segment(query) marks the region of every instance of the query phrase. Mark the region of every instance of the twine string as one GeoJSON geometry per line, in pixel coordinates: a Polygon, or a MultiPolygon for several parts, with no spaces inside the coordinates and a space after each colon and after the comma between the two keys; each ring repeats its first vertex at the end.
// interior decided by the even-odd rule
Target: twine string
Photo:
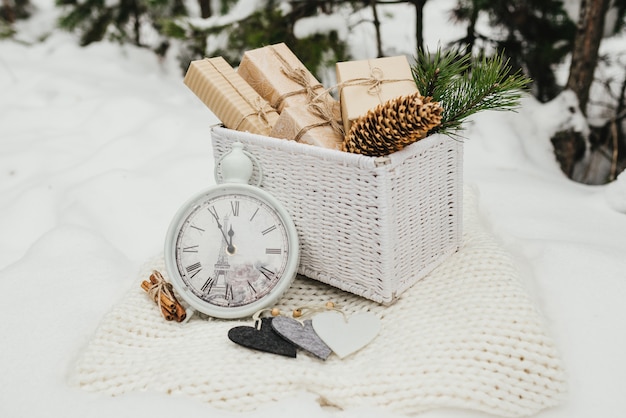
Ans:
{"type": "Polygon", "coordinates": [[[240,125],[245,121],[248,117],[256,115],[258,120],[269,128],[271,128],[267,113],[275,110],[266,102],[259,96],[256,96],[253,103],[249,103],[253,109],[251,113],[244,115],[235,128],[235,130],[239,130],[240,125]]]}
{"type": "Polygon", "coordinates": [[[286,77],[295,82],[303,87],[303,89],[294,91],[286,94],[281,97],[280,101],[289,96],[304,93],[306,97],[307,102],[312,100],[316,96],[315,89],[321,88],[323,87],[320,83],[313,85],[310,81],[307,70],[301,67],[295,68],[290,68],[281,67],[281,70],[286,77]]]}
{"type": "Polygon", "coordinates": [[[324,87],[320,83],[313,85],[309,73],[305,68],[299,67],[294,68],[280,52],[274,47],[274,46],[270,46],[271,50],[274,54],[281,64],[281,71],[285,76],[299,85],[302,86],[302,89],[289,92],[280,96],[273,105],[274,108],[278,109],[284,100],[289,97],[300,94],[305,94],[307,103],[313,101],[316,96],[315,90],[324,87]]]}
{"type": "Polygon", "coordinates": [[[310,130],[318,127],[330,125],[332,123],[328,121],[323,121],[325,122],[321,122],[313,124],[308,125],[299,130],[298,134],[295,136],[294,141],[299,142],[302,137],[305,134],[310,130]]]}
{"type": "Polygon", "coordinates": [[[347,320],[347,316],[345,312],[339,307],[335,306],[333,302],[328,302],[330,303],[322,306],[313,305],[315,306],[308,305],[302,306],[293,310],[293,318],[302,322],[306,319],[312,318],[317,313],[332,311],[340,313],[343,317],[346,322],[347,320]]]}
{"type": "Polygon", "coordinates": [[[256,115],[259,121],[265,125],[269,130],[271,127],[267,116],[267,112],[276,111],[272,108],[267,103],[263,103],[262,97],[256,95],[254,102],[250,102],[246,96],[242,94],[239,90],[230,80],[210,59],[205,59],[222,77],[233,89],[254,111],[243,116],[236,125],[235,130],[239,130],[240,125],[249,117],[256,115]]]}
{"type": "Polygon", "coordinates": [[[317,89],[323,88],[323,84],[319,84],[312,85],[309,73],[305,68],[299,67],[293,68],[285,57],[272,45],[271,49],[281,64],[281,72],[288,78],[304,88],[281,95],[273,106],[277,109],[283,101],[288,97],[304,93],[306,97],[306,102],[310,110],[324,122],[309,125],[301,129],[294,140],[299,141],[304,134],[311,129],[322,126],[329,125],[343,137],[344,133],[343,126],[335,118],[331,103],[322,97],[328,92],[325,91],[320,94],[315,93],[317,89]]]}
{"type": "Polygon", "coordinates": [[[369,82],[372,84],[368,88],[368,93],[373,95],[374,94],[378,95],[380,93],[384,75],[383,71],[378,67],[372,68],[368,60],[368,65],[370,65],[370,78],[369,82]]]}
{"type": "Polygon", "coordinates": [[[381,104],[383,101],[380,95],[382,84],[405,81],[412,81],[409,79],[385,79],[383,70],[378,67],[371,67],[369,77],[362,77],[351,79],[345,81],[334,85],[311,98],[308,105],[310,110],[324,121],[324,123],[310,125],[302,129],[295,138],[296,142],[310,129],[320,126],[329,125],[339,134],[343,137],[346,133],[342,124],[334,118],[334,114],[331,103],[323,99],[324,96],[329,94],[332,90],[355,86],[367,86],[367,92],[372,95],[376,94],[381,104]]]}
{"type": "Polygon", "coordinates": [[[359,77],[347,80],[337,84],[329,89],[330,90],[337,88],[341,89],[345,87],[360,86],[368,86],[367,92],[372,95],[380,93],[383,84],[393,83],[405,81],[414,81],[409,78],[402,78],[396,79],[388,78],[384,78],[384,72],[378,67],[371,67],[369,77],[359,77]]]}
{"type": "Polygon", "coordinates": [[[147,291],[149,296],[158,306],[160,310],[162,309],[161,294],[165,295],[168,299],[174,302],[176,298],[174,294],[172,284],[166,281],[160,272],[153,270],[153,276],[157,282],[155,283],[150,282],[150,286],[147,291]]]}
{"type": "MultiPolygon", "coordinates": [[[[292,318],[304,326],[304,320],[312,317],[317,313],[331,311],[339,312],[343,316],[345,321],[347,321],[347,316],[343,310],[335,305],[333,302],[329,301],[324,306],[314,305],[305,305],[297,308],[292,311],[292,318]]],[[[273,318],[284,314],[277,308],[262,308],[254,313],[252,316],[252,320],[254,321],[254,325],[257,330],[260,330],[263,317],[265,313],[270,313],[273,318]]]]}
{"type": "Polygon", "coordinates": [[[361,86],[368,86],[367,90],[368,94],[375,94],[379,96],[379,100],[382,104],[379,94],[383,84],[394,83],[406,81],[414,82],[414,80],[410,78],[385,78],[385,74],[381,68],[376,66],[372,67],[370,62],[368,59],[368,64],[370,67],[370,71],[369,76],[352,78],[336,84],[326,89],[314,97],[312,101],[316,101],[322,96],[329,93],[334,90],[340,90],[346,87],[361,86]]]}
{"type": "Polygon", "coordinates": [[[308,105],[309,110],[314,114],[324,121],[324,123],[320,123],[319,126],[330,125],[333,130],[343,137],[345,134],[343,127],[339,120],[336,119],[333,110],[333,103],[327,100],[322,100],[318,98],[311,101],[308,105]]]}

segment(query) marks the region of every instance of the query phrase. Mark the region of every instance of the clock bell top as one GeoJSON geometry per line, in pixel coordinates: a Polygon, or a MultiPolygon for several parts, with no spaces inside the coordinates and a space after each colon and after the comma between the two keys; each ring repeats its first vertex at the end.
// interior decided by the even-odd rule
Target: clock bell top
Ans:
{"type": "Polygon", "coordinates": [[[222,178],[224,183],[231,183],[248,184],[253,172],[253,161],[244,150],[242,142],[234,142],[232,145],[231,151],[224,155],[219,163],[218,163],[221,170],[222,178]]]}

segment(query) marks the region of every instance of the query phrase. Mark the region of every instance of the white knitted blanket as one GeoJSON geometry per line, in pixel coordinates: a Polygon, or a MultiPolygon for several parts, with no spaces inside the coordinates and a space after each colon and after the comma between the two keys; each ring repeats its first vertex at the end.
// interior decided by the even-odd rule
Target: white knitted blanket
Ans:
{"type": "Polygon", "coordinates": [[[375,340],[360,351],[342,360],[332,355],[324,362],[300,350],[296,359],[253,351],[234,344],[227,337],[228,330],[237,325],[252,325],[252,320],[236,321],[210,320],[194,317],[185,325],[164,321],[139,284],[154,268],[164,272],[162,256],[148,262],[129,292],[104,319],[72,371],[72,380],[83,389],[114,395],[135,391],[154,391],[172,394],[184,394],[204,401],[217,408],[233,411],[251,411],[266,403],[293,396],[305,389],[317,395],[321,403],[342,408],[356,406],[378,406],[399,413],[412,414],[439,407],[472,409],[506,417],[527,416],[562,402],[566,387],[564,371],[554,344],[547,334],[541,316],[522,286],[518,272],[511,257],[478,222],[475,193],[464,192],[464,244],[461,250],[406,292],[394,305],[386,307],[306,278],[298,278],[277,307],[285,311],[306,305],[322,305],[331,299],[348,314],[366,311],[374,312],[381,320],[381,331],[375,340]]]}

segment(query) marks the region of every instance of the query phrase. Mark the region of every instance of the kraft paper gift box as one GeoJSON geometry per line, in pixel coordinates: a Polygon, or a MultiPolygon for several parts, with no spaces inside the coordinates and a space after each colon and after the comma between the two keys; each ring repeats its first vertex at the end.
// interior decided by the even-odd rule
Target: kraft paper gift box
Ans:
{"type": "Polygon", "coordinates": [[[336,63],[336,73],[340,94],[341,110],[345,133],[347,134],[353,121],[378,105],[396,97],[408,95],[418,91],[408,61],[405,56],[389,57],[365,60],[342,62],[336,63]]]}
{"type": "Polygon", "coordinates": [[[271,137],[293,140],[303,143],[322,147],[332,149],[340,150],[343,140],[343,136],[340,131],[341,127],[341,123],[339,109],[339,104],[335,102],[336,106],[330,109],[333,121],[326,120],[318,115],[308,106],[294,106],[286,107],[281,113],[270,134],[271,137]]]}
{"type": "Polygon", "coordinates": [[[324,93],[324,87],[309,71],[289,48],[283,42],[245,52],[237,70],[238,74],[245,80],[280,113],[286,106],[302,106],[307,104],[312,97],[324,93]]]}
{"type": "Polygon", "coordinates": [[[234,70],[222,57],[215,57],[192,61],[183,81],[196,95],[222,122],[225,126],[231,129],[264,135],[268,135],[278,118],[278,113],[244,80],[234,70]]]}

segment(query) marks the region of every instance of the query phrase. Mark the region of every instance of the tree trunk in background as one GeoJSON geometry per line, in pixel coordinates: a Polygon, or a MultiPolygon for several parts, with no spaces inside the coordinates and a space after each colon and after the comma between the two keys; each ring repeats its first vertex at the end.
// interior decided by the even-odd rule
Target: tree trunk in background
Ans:
{"type": "Polygon", "coordinates": [[[133,24],[134,44],[137,46],[142,46],[141,39],[141,18],[142,12],[140,9],[140,4],[135,0],[132,4],[132,9],[131,13],[133,17],[133,24]]]}
{"type": "Polygon", "coordinates": [[[415,6],[416,16],[416,25],[415,23],[416,36],[417,50],[424,50],[423,25],[423,11],[425,4],[427,0],[413,0],[409,2],[415,6]]]}
{"type": "Polygon", "coordinates": [[[580,7],[579,20],[572,53],[572,58],[569,77],[566,87],[574,91],[578,97],[581,111],[585,114],[589,98],[589,92],[592,82],[598,58],[598,50],[602,38],[604,26],[604,18],[610,2],[610,0],[582,0],[580,7]]]}
{"type": "Polygon", "coordinates": [[[0,4],[0,19],[4,21],[9,24],[12,24],[19,20],[29,18],[32,10],[30,0],[2,0],[0,4]]]}
{"type": "Polygon", "coordinates": [[[620,89],[617,107],[615,113],[615,117],[610,121],[611,125],[611,134],[613,141],[612,145],[613,149],[611,168],[608,181],[612,181],[616,179],[617,175],[626,169],[626,134],[625,130],[626,124],[626,75],[620,89]]]}
{"type": "Polygon", "coordinates": [[[208,18],[212,16],[211,1],[209,0],[198,0],[199,6],[200,6],[201,16],[203,18],[208,18]]]}
{"type": "Polygon", "coordinates": [[[469,18],[468,26],[465,39],[464,41],[467,46],[467,52],[473,52],[476,39],[476,24],[478,19],[479,11],[480,10],[476,0],[472,1],[472,9],[469,18]]]}
{"type": "Polygon", "coordinates": [[[2,8],[1,6],[0,11],[1,13],[0,18],[4,19],[8,24],[12,24],[15,23],[15,14],[13,6],[10,1],[11,0],[2,0],[2,8]]]}
{"type": "Polygon", "coordinates": [[[382,44],[381,34],[380,29],[380,21],[377,10],[376,5],[376,0],[370,0],[370,5],[372,9],[374,22],[373,22],[375,29],[375,33],[377,49],[377,58],[383,57],[382,44]]]}

